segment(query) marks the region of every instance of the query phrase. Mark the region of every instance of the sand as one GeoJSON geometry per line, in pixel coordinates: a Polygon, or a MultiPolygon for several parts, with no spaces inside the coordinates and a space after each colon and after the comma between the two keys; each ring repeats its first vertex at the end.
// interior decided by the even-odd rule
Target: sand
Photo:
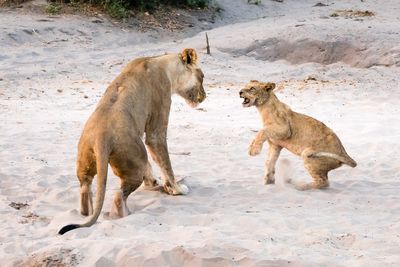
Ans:
{"type": "MultiPolygon", "coordinates": [[[[313,7],[318,1],[286,1],[282,3],[264,0],[261,6],[249,5],[244,1],[219,1],[225,11],[213,29],[209,31],[212,56],[206,55],[204,32],[178,39],[173,36],[160,39],[153,33],[140,33],[128,28],[119,27],[110,22],[92,23],[94,19],[73,15],[51,17],[15,10],[0,10],[0,231],[0,266],[381,266],[400,266],[400,119],[399,112],[400,22],[398,1],[322,1],[329,6],[313,7]],[[199,52],[208,98],[198,109],[191,109],[177,96],[173,96],[168,137],[172,163],[178,180],[182,180],[191,188],[188,196],[170,196],[162,193],[140,189],[129,197],[128,206],[132,214],[122,219],[110,220],[102,215],[93,227],[74,230],[60,237],[56,232],[67,223],[86,221],[79,213],[79,185],[75,175],[76,146],[84,124],[107,86],[127,62],[136,57],[180,51],[184,47],[194,47],[199,52]],[[299,158],[284,150],[278,162],[276,185],[265,186],[262,179],[267,148],[257,157],[248,156],[247,147],[262,123],[255,109],[242,109],[238,91],[250,79],[277,82],[276,95],[294,110],[310,115],[324,122],[337,133],[349,154],[359,163],[355,169],[345,166],[330,173],[330,188],[326,190],[297,191],[285,185],[283,180],[289,178],[300,181],[311,181],[299,158]],[[333,12],[350,9],[375,12],[375,17],[354,17],[340,11],[337,17],[330,16],[333,12]]],[[[103,214],[110,210],[112,194],[118,189],[118,180],[110,170],[103,214]]]]}

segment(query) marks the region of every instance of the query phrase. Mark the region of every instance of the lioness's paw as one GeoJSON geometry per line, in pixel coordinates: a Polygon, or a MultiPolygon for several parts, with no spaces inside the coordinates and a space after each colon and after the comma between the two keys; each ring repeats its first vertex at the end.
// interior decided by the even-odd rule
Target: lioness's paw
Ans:
{"type": "Polygon", "coordinates": [[[185,195],[189,193],[189,188],[184,184],[177,184],[177,183],[173,185],[164,185],[164,188],[167,193],[171,195],[185,195]]]}
{"type": "Polygon", "coordinates": [[[184,184],[177,184],[178,188],[176,188],[177,190],[176,189],[177,194],[182,195],[187,195],[189,192],[189,188],[184,184]]]}
{"type": "Polygon", "coordinates": [[[260,153],[262,149],[262,145],[258,144],[260,143],[253,142],[250,146],[248,152],[250,156],[255,156],[259,154],[260,154],[260,153]]]}

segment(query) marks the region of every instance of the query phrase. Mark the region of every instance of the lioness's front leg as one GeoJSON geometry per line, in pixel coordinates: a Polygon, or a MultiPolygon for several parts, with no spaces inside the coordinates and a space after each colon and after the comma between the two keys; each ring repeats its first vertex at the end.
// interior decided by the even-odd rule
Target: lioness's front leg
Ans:
{"type": "Polygon", "coordinates": [[[154,135],[146,134],[146,144],[150,154],[159,167],[161,171],[164,182],[164,188],[168,194],[175,195],[183,195],[188,193],[188,189],[184,184],[180,185],[176,183],[169,156],[168,151],[167,145],[166,138],[161,135],[154,135]]]}

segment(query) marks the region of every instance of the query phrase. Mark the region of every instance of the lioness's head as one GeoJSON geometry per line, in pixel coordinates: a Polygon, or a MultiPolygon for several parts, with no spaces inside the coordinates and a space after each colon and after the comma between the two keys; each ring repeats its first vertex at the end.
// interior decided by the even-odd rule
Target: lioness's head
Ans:
{"type": "Polygon", "coordinates": [[[182,97],[183,97],[190,106],[195,107],[200,103],[203,102],[206,97],[206,94],[203,87],[203,81],[204,75],[201,69],[197,65],[198,56],[195,50],[190,48],[188,48],[183,50],[181,54],[179,54],[181,61],[182,65],[180,67],[181,71],[179,72],[179,76],[177,80],[176,88],[176,92],[182,97]]]}
{"type": "Polygon", "coordinates": [[[243,107],[259,106],[265,103],[268,99],[270,95],[270,94],[275,87],[275,83],[270,83],[272,82],[265,83],[254,80],[252,80],[239,92],[240,98],[244,99],[243,104],[242,102],[243,107]]]}

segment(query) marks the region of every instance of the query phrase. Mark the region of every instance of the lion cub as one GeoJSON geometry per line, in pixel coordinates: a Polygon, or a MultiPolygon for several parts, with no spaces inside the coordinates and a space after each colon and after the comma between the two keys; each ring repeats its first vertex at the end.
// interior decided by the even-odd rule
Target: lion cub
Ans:
{"type": "Polygon", "coordinates": [[[313,179],[314,182],[296,186],[297,189],[302,190],[317,188],[317,189],[324,188],[329,186],[328,177],[328,172],[339,167],[344,163],[354,168],[357,164],[346,152],[341,142],[334,132],[321,122],[308,116],[293,111],[285,104],[279,101],[273,91],[275,87],[275,83],[265,83],[252,80],[239,93],[241,98],[244,98],[243,107],[248,107],[255,106],[258,110],[261,116],[264,127],[259,131],[249,147],[249,154],[253,156],[257,155],[261,152],[264,141],[268,141],[269,145],[269,152],[266,164],[265,184],[272,184],[276,181],[274,177],[275,171],[275,165],[282,148],[286,148],[293,153],[303,158],[305,167],[313,179]]]}

